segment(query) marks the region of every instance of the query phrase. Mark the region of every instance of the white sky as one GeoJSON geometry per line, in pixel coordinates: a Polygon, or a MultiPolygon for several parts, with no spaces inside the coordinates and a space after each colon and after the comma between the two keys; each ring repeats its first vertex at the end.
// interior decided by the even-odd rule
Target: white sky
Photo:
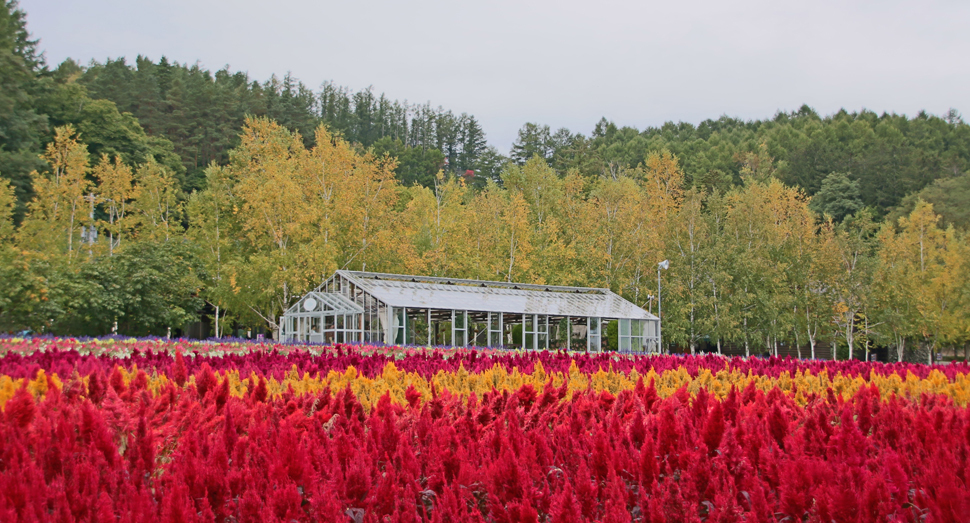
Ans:
{"type": "Polygon", "coordinates": [[[841,109],[916,114],[920,109],[940,115],[949,109],[970,110],[970,30],[970,1],[714,1],[508,1],[348,1],[83,0],[21,0],[30,29],[52,66],[69,57],[84,62],[124,56],[132,63],[137,54],[199,64],[214,70],[227,65],[260,81],[289,72],[313,88],[328,80],[355,90],[370,86],[394,99],[425,102],[477,116],[491,143],[507,154],[518,130],[527,120],[588,134],[600,117],[642,129],[670,120],[696,123],[725,114],[746,119],[770,118],[779,110],[795,110],[805,102],[824,115],[841,109]]]}

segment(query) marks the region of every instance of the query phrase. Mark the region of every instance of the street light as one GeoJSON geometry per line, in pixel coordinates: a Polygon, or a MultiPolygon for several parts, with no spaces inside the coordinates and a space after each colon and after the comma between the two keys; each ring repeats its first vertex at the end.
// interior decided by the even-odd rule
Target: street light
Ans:
{"type": "Polygon", "coordinates": [[[657,297],[658,305],[658,324],[657,328],[658,338],[658,351],[662,353],[662,339],[661,328],[662,318],[661,313],[662,309],[661,302],[661,269],[666,270],[669,268],[670,260],[665,260],[658,263],[658,293],[657,297]]]}

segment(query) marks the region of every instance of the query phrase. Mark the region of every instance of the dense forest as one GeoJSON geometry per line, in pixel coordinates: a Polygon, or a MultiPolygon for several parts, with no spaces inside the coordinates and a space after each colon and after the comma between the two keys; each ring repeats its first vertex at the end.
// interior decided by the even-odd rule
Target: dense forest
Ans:
{"type": "Polygon", "coordinates": [[[379,155],[387,153],[399,158],[396,173],[403,182],[433,185],[433,176],[440,169],[463,174],[470,170],[487,172],[491,177],[499,166],[496,152],[488,150],[483,130],[474,117],[466,114],[457,115],[427,103],[420,105],[390,100],[383,94],[376,96],[371,88],[355,92],[328,82],[315,92],[288,74],[281,80],[274,77],[262,83],[250,80],[246,74],[223,69],[213,73],[195,66],[171,64],[163,57],[157,63],[139,56],[132,67],[122,59],[93,64],[82,69],[72,62],[63,63],[58,69],[68,68],[77,73],[77,82],[85,87],[91,97],[113,101],[119,110],[134,115],[149,135],[163,137],[172,142],[185,168],[186,177],[182,190],[187,192],[204,187],[204,169],[212,163],[226,164],[230,149],[239,144],[239,132],[246,116],[266,116],[301,134],[307,147],[313,147],[315,129],[323,124],[346,140],[379,155]]]}
{"type": "Polygon", "coordinates": [[[664,340],[684,350],[736,348],[751,354],[794,346],[800,355],[812,357],[820,346],[838,345],[847,357],[859,357],[876,345],[889,346],[897,358],[924,358],[927,350],[965,346],[970,339],[970,215],[970,129],[957,114],[907,116],[844,111],[823,117],[807,107],[763,121],[746,122],[729,118],[639,130],[600,120],[588,136],[526,123],[506,158],[489,145],[475,117],[327,84],[315,91],[289,75],[260,82],[228,69],[217,71],[142,57],[48,67],[27,29],[25,14],[8,0],[0,16],[0,330],[85,334],[164,334],[207,316],[225,326],[272,329],[283,309],[338,268],[611,288],[642,306],[653,308],[658,260],[671,259],[664,289],[664,340]]]}
{"type": "MultiPolygon", "coordinates": [[[[519,165],[534,155],[542,156],[559,174],[574,170],[587,176],[607,175],[635,167],[653,152],[669,151],[682,160],[686,186],[725,191],[741,183],[740,174],[751,154],[764,149],[774,161],[773,169],[779,180],[812,196],[843,177],[848,180],[849,191],[843,195],[844,204],[855,208],[870,207],[880,216],[889,213],[908,195],[923,189],[937,180],[963,177],[970,165],[970,127],[952,110],[942,118],[922,113],[911,119],[901,115],[842,111],[823,118],[809,107],[804,106],[794,113],[777,113],[772,120],[747,122],[726,117],[697,124],[669,122],[658,128],[648,128],[642,131],[601,120],[589,136],[574,135],[567,128],[552,132],[548,126],[528,124],[521,129],[510,155],[519,165]]],[[[934,196],[942,202],[943,194],[934,196]]]]}

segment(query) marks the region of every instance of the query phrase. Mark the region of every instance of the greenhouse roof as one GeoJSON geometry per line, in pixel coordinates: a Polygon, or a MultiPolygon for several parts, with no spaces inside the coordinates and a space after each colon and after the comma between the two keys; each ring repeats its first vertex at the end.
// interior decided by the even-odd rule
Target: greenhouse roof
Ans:
{"type": "Polygon", "coordinates": [[[362,272],[348,271],[337,271],[337,273],[389,306],[428,309],[447,309],[579,317],[595,317],[617,319],[638,319],[657,320],[655,316],[607,289],[528,284],[362,272]]]}
{"type": "Polygon", "coordinates": [[[363,308],[346,297],[340,294],[319,292],[310,292],[305,295],[285,312],[289,314],[302,315],[313,315],[323,311],[329,314],[359,314],[364,312],[363,308]]]}

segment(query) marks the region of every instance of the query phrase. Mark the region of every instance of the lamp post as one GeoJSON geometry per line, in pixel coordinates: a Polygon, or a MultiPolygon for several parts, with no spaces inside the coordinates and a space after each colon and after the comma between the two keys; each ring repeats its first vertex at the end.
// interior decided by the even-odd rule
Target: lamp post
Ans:
{"type": "Polygon", "coordinates": [[[658,293],[657,297],[658,305],[658,324],[657,328],[658,338],[658,352],[662,352],[662,333],[661,329],[662,319],[661,311],[662,313],[661,296],[661,269],[666,270],[669,268],[669,260],[665,260],[658,263],[658,293]]]}

